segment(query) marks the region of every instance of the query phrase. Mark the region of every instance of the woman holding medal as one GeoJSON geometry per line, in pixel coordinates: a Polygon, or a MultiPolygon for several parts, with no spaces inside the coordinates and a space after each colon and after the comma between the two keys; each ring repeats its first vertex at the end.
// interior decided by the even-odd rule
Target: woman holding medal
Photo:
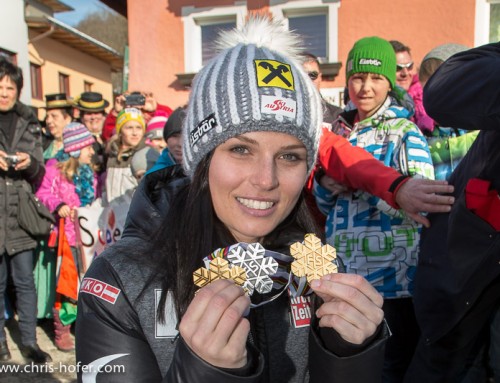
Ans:
{"type": "Polygon", "coordinates": [[[383,323],[382,296],[361,276],[335,273],[334,248],[322,246],[316,237],[305,237],[307,233],[320,233],[310,216],[302,194],[304,184],[315,163],[322,120],[321,97],[301,67],[299,59],[300,48],[298,37],[271,20],[250,17],[243,29],[222,33],[219,43],[221,52],[199,72],[194,81],[183,129],[183,168],[176,165],[148,174],[136,190],[122,238],[94,261],[81,284],[76,334],[79,381],[139,381],[188,382],[380,382],[387,329],[383,323]],[[308,264],[302,263],[310,254],[319,255],[311,276],[308,264]],[[215,280],[220,276],[233,279],[215,280]]]}

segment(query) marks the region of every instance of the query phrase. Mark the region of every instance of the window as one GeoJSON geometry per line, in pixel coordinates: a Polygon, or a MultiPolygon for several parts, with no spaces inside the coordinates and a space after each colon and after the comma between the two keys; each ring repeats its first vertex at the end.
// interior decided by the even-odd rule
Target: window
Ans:
{"type": "Polygon", "coordinates": [[[320,62],[325,63],[334,63],[338,61],[338,10],[340,6],[340,0],[300,0],[284,2],[280,0],[270,0],[270,10],[276,19],[284,19],[286,24],[290,30],[294,30],[301,35],[304,41],[307,51],[318,57],[320,62]]]}
{"type": "Polygon", "coordinates": [[[489,38],[489,42],[491,43],[500,41],[500,2],[492,2],[490,5],[490,19],[489,38]]]}
{"type": "Polygon", "coordinates": [[[42,100],[43,98],[42,81],[41,66],[33,63],[30,63],[30,68],[31,90],[31,97],[35,99],[42,100]]]}
{"type": "Polygon", "coordinates": [[[325,14],[317,14],[319,15],[297,16],[290,16],[288,19],[290,30],[294,30],[301,35],[305,43],[306,51],[313,54],[319,58],[325,59],[328,57],[327,50],[327,18],[325,14]]]}
{"type": "Polygon", "coordinates": [[[218,35],[221,31],[233,29],[236,25],[236,20],[232,21],[220,23],[201,25],[201,33],[202,55],[202,65],[205,65],[216,53],[214,48],[213,43],[216,39],[218,35]]]}
{"type": "Polygon", "coordinates": [[[69,80],[69,76],[60,72],[59,73],[59,89],[60,93],[65,93],[68,98],[70,95],[69,80]]]}
{"type": "MultiPolygon", "coordinates": [[[[203,7],[199,8],[191,6],[186,6],[182,7],[184,30],[184,74],[192,74],[198,72],[206,62],[216,54],[213,43],[220,30],[225,30],[233,28],[243,24],[247,13],[247,8],[245,4],[239,4],[241,5],[225,6],[203,7]]],[[[178,78],[184,76],[178,75],[178,78]]]]}
{"type": "Polygon", "coordinates": [[[12,63],[16,65],[17,65],[17,55],[14,53],[5,49],[1,48],[0,49],[0,57],[2,57],[7,59],[12,63]]]}
{"type": "Polygon", "coordinates": [[[86,81],[84,81],[84,92],[91,92],[92,90],[93,83],[86,81]]]}

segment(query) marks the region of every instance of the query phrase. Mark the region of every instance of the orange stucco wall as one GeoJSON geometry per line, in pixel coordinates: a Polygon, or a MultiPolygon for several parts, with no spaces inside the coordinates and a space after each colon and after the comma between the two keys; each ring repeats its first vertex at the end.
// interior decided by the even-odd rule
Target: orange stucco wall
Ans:
{"type": "MultiPolygon", "coordinates": [[[[340,88],[345,84],[344,64],[349,50],[356,40],[366,36],[377,35],[389,40],[394,39],[399,40],[411,48],[414,61],[418,64],[428,51],[439,44],[450,42],[460,43],[472,47],[474,39],[475,0],[449,0],[443,1],[425,0],[341,0],[338,18],[338,59],[343,65],[339,75],[332,81],[324,81],[323,88],[340,88]]],[[[189,91],[179,84],[175,75],[184,71],[184,44],[182,16],[181,11],[183,6],[192,6],[202,8],[235,5],[235,0],[170,0],[166,1],[150,0],[128,0],[130,60],[129,89],[153,90],[159,102],[174,107],[181,105],[187,101],[189,91]]],[[[268,9],[270,0],[247,0],[248,10],[268,9]]]]}
{"type": "MultiPolygon", "coordinates": [[[[46,37],[33,43],[30,43],[28,47],[29,53],[29,61],[37,65],[41,65],[42,77],[42,90],[44,95],[55,93],[59,93],[59,72],[69,75],[70,83],[70,97],[78,97],[84,90],[84,81],[92,83],[92,91],[101,92],[104,98],[111,102],[113,99],[113,93],[111,79],[111,68],[109,64],[76,50],[68,46],[46,37]]],[[[32,99],[31,105],[38,108],[46,105],[44,100],[32,99]]],[[[38,34],[30,32],[29,36],[30,40],[38,34]]],[[[45,113],[41,110],[38,117],[42,119],[45,113]]],[[[23,91],[31,92],[30,88],[23,91]]]]}
{"type": "MultiPolygon", "coordinates": [[[[412,57],[417,66],[428,51],[438,45],[453,42],[472,47],[474,42],[474,32],[475,0],[448,0],[444,1],[428,0],[342,0],[339,10],[339,60],[344,64],[351,47],[359,38],[376,35],[389,40],[398,40],[411,48],[412,57]]],[[[335,79],[334,86],[342,86],[345,82],[344,70],[346,66],[343,66],[339,77],[335,79]]]]}

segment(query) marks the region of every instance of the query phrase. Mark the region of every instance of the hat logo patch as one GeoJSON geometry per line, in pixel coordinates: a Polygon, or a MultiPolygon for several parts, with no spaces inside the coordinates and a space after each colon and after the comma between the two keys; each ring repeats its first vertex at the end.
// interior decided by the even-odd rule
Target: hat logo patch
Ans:
{"type": "Polygon", "coordinates": [[[294,80],[290,65],[273,60],[254,60],[256,69],[257,79],[257,85],[260,87],[276,87],[294,91],[294,80]]]}
{"type": "Polygon", "coordinates": [[[296,114],[296,101],[292,99],[265,95],[263,95],[261,101],[261,111],[262,113],[282,115],[291,118],[295,118],[296,114]]]}
{"type": "Polygon", "coordinates": [[[359,61],[359,65],[372,65],[378,67],[382,65],[382,63],[380,60],[376,59],[367,59],[361,58],[359,61]]]}
{"type": "Polygon", "coordinates": [[[206,134],[216,126],[217,126],[217,122],[215,117],[215,113],[212,113],[198,124],[196,128],[191,131],[189,137],[190,141],[190,145],[193,146],[206,134]]]}

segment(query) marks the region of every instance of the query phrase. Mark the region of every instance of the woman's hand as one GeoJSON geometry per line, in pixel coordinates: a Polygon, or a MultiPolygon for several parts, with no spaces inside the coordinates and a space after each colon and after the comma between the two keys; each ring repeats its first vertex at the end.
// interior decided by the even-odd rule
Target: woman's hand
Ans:
{"type": "Polygon", "coordinates": [[[241,287],[228,280],[218,280],[201,289],[190,304],[179,325],[179,331],[184,340],[194,353],[207,362],[215,366],[223,368],[239,368],[245,366],[247,362],[246,340],[250,329],[249,321],[242,316],[249,310],[250,300],[241,287]]]}
{"type": "Polygon", "coordinates": [[[318,280],[314,280],[311,284],[312,288],[318,296],[322,298],[324,302],[316,312],[319,322],[319,327],[329,327],[335,329],[345,341],[355,344],[361,344],[368,338],[373,335],[384,318],[384,314],[382,310],[383,302],[383,298],[367,280],[361,276],[354,274],[336,273],[327,275],[318,280]]]}
{"type": "Polygon", "coordinates": [[[16,152],[17,158],[18,156],[18,161],[14,168],[17,171],[19,171],[27,169],[31,164],[31,158],[30,154],[22,152],[16,152]]]}

